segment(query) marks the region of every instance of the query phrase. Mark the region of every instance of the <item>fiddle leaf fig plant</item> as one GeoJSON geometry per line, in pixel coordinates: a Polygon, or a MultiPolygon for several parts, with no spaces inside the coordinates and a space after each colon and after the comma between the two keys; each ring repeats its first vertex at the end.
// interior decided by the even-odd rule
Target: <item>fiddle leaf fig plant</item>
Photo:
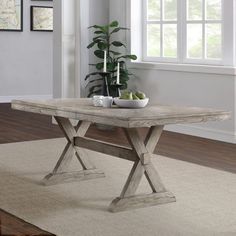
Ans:
{"type": "Polygon", "coordinates": [[[121,49],[125,49],[126,47],[125,43],[115,40],[115,36],[121,31],[128,30],[128,28],[120,27],[118,21],[114,21],[109,24],[101,26],[102,25],[93,25],[88,28],[94,30],[94,36],[92,42],[86,47],[89,49],[94,49],[93,53],[98,59],[96,64],[89,64],[94,67],[96,71],[93,72],[87,75],[85,79],[86,81],[88,80],[87,86],[89,87],[88,97],[98,94],[102,94],[103,88],[103,83],[104,79],[102,74],[104,67],[104,56],[106,50],[107,72],[108,72],[107,76],[107,80],[109,91],[113,88],[110,86],[116,82],[117,66],[119,61],[120,65],[120,84],[122,84],[122,89],[126,89],[128,80],[129,80],[132,73],[129,72],[126,65],[126,59],[134,60],[138,59],[136,55],[124,54],[121,49]]]}

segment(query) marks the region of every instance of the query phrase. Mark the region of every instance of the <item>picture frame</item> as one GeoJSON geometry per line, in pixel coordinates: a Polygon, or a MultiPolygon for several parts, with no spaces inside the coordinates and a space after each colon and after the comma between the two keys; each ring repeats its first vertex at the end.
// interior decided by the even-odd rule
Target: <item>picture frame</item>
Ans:
{"type": "Polygon", "coordinates": [[[52,32],[53,30],[53,7],[51,6],[31,6],[31,31],[37,31],[52,32]]]}
{"type": "Polygon", "coordinates": [[[23,0],[10,0],[6,1],[4,0],[0,0],[0,16],[1,14],[0,21],[0,31],[17,31],[22,32],[23,30],[23,0]]]}

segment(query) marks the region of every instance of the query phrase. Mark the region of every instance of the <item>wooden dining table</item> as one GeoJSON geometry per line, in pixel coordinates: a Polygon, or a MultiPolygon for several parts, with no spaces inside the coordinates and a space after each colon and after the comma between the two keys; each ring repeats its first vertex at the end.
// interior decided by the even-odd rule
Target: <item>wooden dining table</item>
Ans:
{"type": "Polygon", "coordinates": [[[79,181],[105,177],[104,172],[96,168],[87,155],[86,149],[106,154],[123,159],[131,161],[133,165],[119,197],[115,198],[110,204],[109,209],[111,212],[115,212],[173,202],[177,201],[171,192],[167,190],[160,178],[159,174],[152,161],[154,150],[162,134],[165,125],[189,123],[195,123],[226,120],[230,118],[230,112],[215,109],[192,107],[186,107],[169,105],[151,104],[144,108],[140,109],[136,109],[120,108],[114,105],[110,108],[96,107],[92,106],[92,100],[87,98],[79,98],[77,99],[61,99],[39,100],[12,100],[12,107],[13,109],[47,115],[54,117],[60,128],[64,133],[67,143],[55,167],[41,182],[46,185],[52,185],[74,181],[79,181]],[[87,131],[92,123],[100,124],[118,127],[122,128],[131,147],[122,146],[85,137],[87,131]],[[140,194],[135,194],[143,176],[145,176],[152,190],[152,193],[140,194]],[[73,158],[77,158],[83,169],[71,172],[66,170],[73,158]],[[145,127],[150,128],[144,141],[139,135],[138,128],[145,127]],[[74,121],[79,122],[74,127],[74,121]]]}

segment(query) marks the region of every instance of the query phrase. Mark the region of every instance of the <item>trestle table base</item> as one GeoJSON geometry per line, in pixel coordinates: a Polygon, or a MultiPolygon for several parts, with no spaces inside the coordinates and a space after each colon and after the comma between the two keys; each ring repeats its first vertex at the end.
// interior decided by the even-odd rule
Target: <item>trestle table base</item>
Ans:
{"type": "Polygon", "coordinates": [[[131,209],[157,205],[177,201],[171,192],[167,191],[161,180],[157,171],[152,163],[152,159],[153,153],[161,135],[164,126],[152,126],[144,142],[140,137],[137,128],[124,128],[125,134],[130,144],[131,148],[104,142],[84,137],[91,123],[86,121],[79,121],[77,127],[73,127],[69,119],[60,117],[55,117],[68,142],[65,148],[52,173],[46,176],[42,182],[46,185],[50,185],[74,181],[78,181],[87,180],[95,178],[100,178],[105,176],[103,172],[99,170],[91,163],[85,150],[86,149],[99,152],[113,156],[131,161],[134,163],[130,173],[119,197],[114,199],[108,208],[112,212],[117,212],[131,209]],[[149,184],[153,192],[151,193],[140,195],[135,194],[143,176],[147,178],[149,184]],[[75,154],[83,169],[84,170],[72,172],[66,171],[75,154]]]}

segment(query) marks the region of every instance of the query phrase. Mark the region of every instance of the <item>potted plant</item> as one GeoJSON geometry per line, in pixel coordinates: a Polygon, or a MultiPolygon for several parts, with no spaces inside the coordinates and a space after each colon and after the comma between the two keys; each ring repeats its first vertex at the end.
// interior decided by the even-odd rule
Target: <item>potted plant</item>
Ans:
{"type": "Polygon", "coordinates": [[[111,85],[115,84],[116,80],[117,69],[118,61],[120,65],[120,84],[122,85],[121,89],[126,89],[128,80],[129,80],[132,73],[129,72],[126,65],[126,59],[136,60],[138,56],[126,54],[121,52],[121,47],[126,48],[125,43],[119,41],[113,40],[118,33],[123,30],[129,30],[126,28],[120,27],[118,21],[114,21],[109,24],[101,26],[97,25],[90,26],[89,29],[94,29],[94,36],[92,42],[86,48],[94,50],[94,55],[98,58],[98,62],[95,64],[89,64],[97,70],[87,75],[85,79],[86,81],[88,80],[87,86],[89,86],[88,98],[94,95],[104,95],[104,77],[106,77],[108,88],[111,94],[114,92],[111,85]],[[106,74],[102,73],[104,69],[104,54],[106,57],[105,61],[106,65],[106,74]]]}

